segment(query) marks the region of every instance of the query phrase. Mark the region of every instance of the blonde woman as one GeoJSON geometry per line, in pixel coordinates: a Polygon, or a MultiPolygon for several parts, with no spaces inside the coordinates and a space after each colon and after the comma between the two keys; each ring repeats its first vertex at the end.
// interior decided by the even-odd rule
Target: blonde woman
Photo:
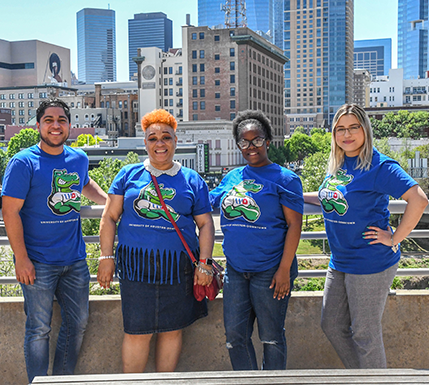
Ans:
{"type": "Polygon", "coordinates": [[[366,112],[360,106],[345,104],[337,111],[332,124],[332,142],[327,175],[318,192],[304,194],[305,203],[321,204],[329,243],[332,252],[325,284],[321,325],[324,332],[334,347],[346,368],[386,368],[386,360],[382,336],[381,320],[389,289],[395,276],[400,256],[399,244],[417,224],[428,202],[424,193],[418,185],[400,166],[397,162],[378,152],[373,146],[372,128],[366,112]],[[405,200],[408,204],[398,227],[394,230],[389,224],[390,214],[388,210],[389,196],[405,200]]]}

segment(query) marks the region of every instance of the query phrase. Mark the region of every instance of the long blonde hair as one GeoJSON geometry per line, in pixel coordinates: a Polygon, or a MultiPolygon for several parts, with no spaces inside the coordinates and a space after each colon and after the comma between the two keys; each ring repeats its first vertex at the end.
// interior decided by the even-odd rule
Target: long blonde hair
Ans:
{"type": "Polygon", "coordinates": [[[334,117],[332,124],[332,129],[331,150],[328,163],[328,173],[331,175],[336,175],[337,171],[343,166],[345,157],[344,150],[338,146],[335,137],[335,133],[336,127],[340,118],[345,115],[354,115],[357,119],[362,127],[364,134],[364,143],[358,156],[357,165],[356,169],[369,170],[372,162],[373,150],[373,137],[371,124],[367,114],[361,107],[355,104],[344,104],[337,112],[334,117]]]}

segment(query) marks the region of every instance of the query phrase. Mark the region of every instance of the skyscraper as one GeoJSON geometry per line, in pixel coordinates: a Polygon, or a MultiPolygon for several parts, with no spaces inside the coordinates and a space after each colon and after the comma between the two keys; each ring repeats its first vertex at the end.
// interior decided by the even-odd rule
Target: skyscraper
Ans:
{"type": "Polygon", "coordinates": [[[417,78],[424,78],[426,73],[429,69],[428,34],[429,0],[398,0],[398,68],[404,68],[404,79],[417,78]]]}
{"type": "Polygon", "coordinates": [[[87,84],[92,84],[96,82],[111,81],[116,81],[116,43],[115,20],[115,10],[106,9],[100,9],[86,8],[77,12],[77,38],[78,60],[78,77],[79,81],[87,84]]]}
{"type": "Polygon", "coordinates": [[[391,47],[392,43],[390,38],[388,39],[355,40],[354,45],[354,69],[365,69],[369,71],[372,76],[381,76],[385,75],[387,76],[391,67],[391,47]]]}
{"type": "Polygon", "coordinates": [[[291,59],[285,66],[285,114],[307,114],[306,119],[313,121],[317,114],[323,114],[324,124],[329,126],[337,109],[343,104],[352,100],[353,75],[353,0],[284,0],[284,44],[285,56],[291,59]]]}
{"type": "MultiPolygon", "coordinates": [[[[278,3],[280,0],[245,0],[246,7],[247,27],[258,33],[271,42],[274,42],[274,3],[278,3]]],[[[210,28],[225,28],[225,12],[221,7],[226,5],[227,0],[221,0],[223,3],[211,0],[198,0],[198,26],[207,26],[210,28]]],[[[239,0],[230,0],[232,12],[230,17],[235,18],[236,11],[236,7],[238,8],[239,0]]],[[[283,44],[281,40],[279,44],[283,44]]]]}
{"type": "Polygon", "coordinates": [[[137,49],[140,48],[156,47],[160,49],[164,52],[167,52],[173,46],[172,24],[171,20],[167,18],[167,15],[161,12],[156,12],[152,13],[143,13],[135,14],[133,19],[128,20],[129,53],[129,78],[131,79],[137,71],[137,64],[131,59],[137,56],[137,49]]]}

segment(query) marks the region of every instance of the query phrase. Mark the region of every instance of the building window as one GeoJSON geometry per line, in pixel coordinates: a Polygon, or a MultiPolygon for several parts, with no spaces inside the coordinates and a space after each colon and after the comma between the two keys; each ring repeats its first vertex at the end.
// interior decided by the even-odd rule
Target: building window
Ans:
{"type": "Polygon", "coordinates": [[[234,57],[235,55],[235,48],[230,48],[230,57],[234,57]]]}
{"type": "Polygon", "coordinates": [[[166,78],[164,78],[164,86],[167,86],[168,84],[168,79],[166,78]]]}
{"type": "Polygon", "coordinates": [[[10,102],[9,105],[10,108],[15,108],[15,102],[10,102]]]}
{"type": "Polygon", "coordinates": [[[28,107],[34,107],[34,102],[33,101],[29,101],[28,103],[28,107]]]}
{"type": "Polygon", "coordinates": [[[236,107],[236,101],[234,100],[230,100],[230,109],[235,109],[236,107]]]}
{"type": "Polygon", "coordinates": [[[198,96],[198,90],[197,89],[193,89],[192,92],[192,97],[197,98],[198,96]]]}
{"type": "Polygon", "coordinates": [[[218,92],[215,93],[215,98],[219,99],[220,97],[220,93],[218,92]]]}
{"type": "Polygon", "coordinates": [[[164,75],[167,75],[168,70],[167,67],[164,67],[164,75]]]}
{"type": "Polygon", "coordinates": [[[216,61],[220,60],[220,55],[219,54],[215,54],[214,57],[216,61]]]}
{"type": "Polygon", "coordinates": [[[235,75],[230,75],[230,83],[235,83],[235,75]]]}
{"type": "Polygon", "coordinates": [[[220,35],[214,35],[214,40],[215,42],[219,42],[220,40],[220,35]]]}
{"type": "Polygon", "coordinates": [[[204,39],[204,32],[200,32],[199,34],[199,38],[200,40],[204,39]]]}
{"type": "Polygon", "coordinates": [[[196,101],[192,103],[193,107],[193,110],[198,110],[198,101],[197,103],[196,101]]]}
{"type": "Polygon", "coordinates": [[[168,107],[168,99],[165,99],[164,102],[164,107],[168,107]]]}
{"type": "Polygon", "coordinates": [[[18,99],[24,99],[24,93],[19,93],[18,95],[18,99]]]}
{"type": "Polygon", "coordinates": [[[200,101],[200,110],[205,110],[205,101],[200,101]]]}
{"type": "Polygon", "coordinates": [[[235,87],[231,87],[230,90],[230,96],[235,96],[235,87]]]}
{"type": "Polygon", "coordinates": [[[169,85],[173,85],[173,78],[169,78],[169,85]]]}
{"type": "Polygon", "coordinates": [[[235,69],[235,62],[231,61],[233,62],[230,62],[230,70],[234,71],[235,69]]]}
{"type": "Polygon", "coordinates": [[[76,114],[75,117],[75,121],[79,121],[79,115],[76,114]]]}
{"type": "Polygon", "coordinates": [[[12,110],[11,113],[12,116],[15,116],[15,110],[12,110]]]}
{"type": "Polygon", "coordinates": [[[198,83],[198,77],[197,76],[193,76],[192,79],[192,85],[197,85],[198,83]]]}
{"type": "Polygon", "coordinates": [[[43,93],[39,93],[39,98],[44,99],[42,98],[47,98],[47,93],[45,92],[41,92],[43,93]]]}
{"type": "Polygon", "coordinates": [[[24,124],[25,123],[24,118],[19,118],[19,124],[24,124]]]}
{"type": "Polygon", "coordinates": [[[200,76],[200,85],[205,85],[205,76],[200,76]]]}
{"type": "Polygon", "coordinates": [[[173,96],[173,89],[171,88],[167,91],[169,91],[169,96],[173,96]]]}
{"type": "Polygon", "coordinates": [[[86,113],[84,117],[85,121],[88,121],[89,119],[89,115],[87,114],[86,113]]]}
{"type": "MultiPolygon", "coordinates": [[[[104,101],[100,102],[100,107],[103,108],[104,108],[104,101]]],[[[71,106],[73,108],[74,108],[74,104],[72,101],[71,106]]]]}
{"type": "Polygon", "coordinates": [[[192,64],[192,72],[195,73],[197,72],[197,67],[198,69],[197,64],[192,64]]]}
{"type": "Polygon", "coordinates": [[[192,117],[193,121],[197,121],[198,119],[198,115],[197,114],[193,114],[192,117]]]}
{"type": "Polygon", "coordinates": [[[25,114],[25,110],[21,110],[23,109],[19,110],[19,114],[20,116],[24,116],[25,114]]]}
{"type": "Polygon", "coordinates": [[[172,107],[173,105],[173,99],[169,99],[169,106],[172,107]]]}
{"type": "Polygon", "coordinates": [[[197,33],[192,33],[192,40],[196,40],[197,38],[197,33]]]}
{"type": "Polygon", "coordinates": [[[216,80],[215,81],[215,86],[220,86],[220,80],[218,79],[216,80]]]}
{"type": "Polygon", "coordinates": [[[205,97],[205,89],[200,89],[200,97],[203,98],[205,97]]]}
{"type": "Polygon", "coordinates": [[[6,95],[4,94],[0,94],[0,100],[5,100],[6,99],[6,95]]]}
{"type": "Polygon", "coordinates": [[[124,108],[128,108],[128,105],[127,101],[124,101],[124,108]]]}
{"type": "Polygon", "coordinates": [[[220,105],[215,105],[215,111],[220,111],[220,105]]]}
{"type": "Polygon", "coordinates": [[[15,99],[15,94],[9,94],[9,99],[15,99]]]}
{"type": "Polygon", "coordinates": [[[169,74],[173,74],[173,67],[169,67],[169,74]]]}
{"type": "Polygon", "coordinates": [[[230,119],[231,121],[235,119],[236,115],[235,111],[234,113],[230,113],[230,119]]]}
{"type": "Polygon", "coordinates": [[[198,51],[194,50],[192,52],[192,59],[197,59],[197,52],[198,51]]]}
{"type": "Polygon", "coordinates": [[[204,63],[200,63],[200,72],[205,72],[205,64],[204,63]]]}
{"type": "Polygon", "coordinates": [[[215,67],[215,73],[220,73],[220,67],[215,67]]]}
{"type": "Polygon", "coordinates": [[[18,105],[20,108],[23,108],[25,103],[23,102],[19,102],[18,105]]]}
{"type": "Polygon", "coordinates": [[[200,56],[199,54],[200,59],[204,59],[205,55],[205,51],[204,50],[200,50],[200,56]]]}
{"type": "Polygon", "coordinates": [[[124,102],[120,101],[118,103],[119,108],[122,109],[123,103],[124,102]]]}

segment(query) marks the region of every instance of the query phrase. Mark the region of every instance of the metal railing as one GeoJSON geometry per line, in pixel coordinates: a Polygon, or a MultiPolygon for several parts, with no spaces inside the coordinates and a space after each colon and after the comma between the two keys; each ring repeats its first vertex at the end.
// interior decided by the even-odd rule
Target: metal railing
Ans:
{"type": "MultiPolygon", "coordinates": [[[[97,219],[101,218],[104,206],[98,206],[81,206],[81,218],[97,219]]],[[[429,269],[423,268],[411,268],[409,269],[398,269],[396,276],[429,276],[429,269]]],[[[327,270],[300,270],[298,278],[316,278],[325,277],[327,270]]],[[[403,214],[407,204],[405,201],[391,201],[389,205],[389,210],[391,214],[403,214]]],[[[326,232],[324,231],[314,231],[310,232],[301,232],[301,239],[307,240],[310,239],[327,239],[326,232]]],[[[305,204],[304,207],[304,215],[321,215],[322,213],[320,206],[305,204]]],[[[429,238],[429,230],[413,230],[407,238],[429,238]]],[[[0,277],[0,284],[17,284],[16,277],[0,277]]],[[[96,236],[84,236],[84,241],[87,243],[99,243],[99,235],[96,236]]],[[[0,240],[0,246],[5,246],[9,245],[9,241],[7,237],[1,235],[0,240]]],[[[215,241],[220,241],[223,239],[223,235],[221,231],[216,231],[215,236],[215,241]]],[[[93,283],[97,282],[95,275],[91,275],[91,282],[93,283]]],[[[427,206],[424,212],[425,214],[429,214],[429,206],[427,206]]],[[[113,281],[117,281],[116,277],[113,281]]]]}

